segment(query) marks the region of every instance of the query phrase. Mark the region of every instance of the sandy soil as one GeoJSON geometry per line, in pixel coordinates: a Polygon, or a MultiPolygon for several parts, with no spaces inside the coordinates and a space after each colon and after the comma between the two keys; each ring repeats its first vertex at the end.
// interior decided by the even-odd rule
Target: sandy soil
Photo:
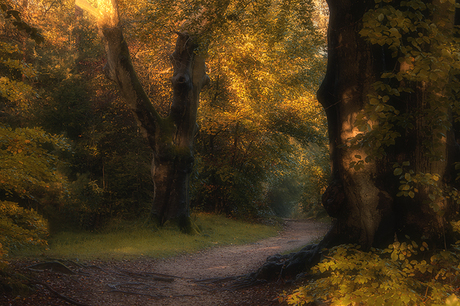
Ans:
{"type": "Polygon", "coordinates": [[[0,296],[0,305],[71,305],[49,290],[53,289],[61,295],[71,298],[74,304],[97,306],[160,305],[197,305],[201,306],[214,305],[279,305],[276,298],[283,288],[282,284],[273,283],[242,290],[222,290],[228,287],[236,277],[254,271],[263,264],[268,256],[297,249],[314,241],[323,236],[327,230],[327,225],[312,221],[301,221],[287,220],[283,231],[277,236],[246,245],[221,247],[165,260],[142,259],[111,262],[90,262],[80,265],[70,262],[66,264],[77,273],[71,274],[49,270],[30,271],[25,268],[35,263],[27,262],[15,263],[18,270],[22,270],[41,282],[41,285],[36,285],[39,290],[27,299],[13,299],[0,296]]]}

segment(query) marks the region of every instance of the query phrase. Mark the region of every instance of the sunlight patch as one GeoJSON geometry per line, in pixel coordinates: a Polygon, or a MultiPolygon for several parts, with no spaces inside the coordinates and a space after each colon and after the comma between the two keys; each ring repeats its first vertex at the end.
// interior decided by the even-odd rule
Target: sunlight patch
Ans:
{"type": "Polygon", "coordinates": [[[112,28],[118,24],[118,14],[116,4],[114,0],[96,0],[95,2],[96,8],[86,0],[76,0],[76,6],[77,6],[86,11],[95,17],[99,26],[103,27],[107,26],[112,28]]]}

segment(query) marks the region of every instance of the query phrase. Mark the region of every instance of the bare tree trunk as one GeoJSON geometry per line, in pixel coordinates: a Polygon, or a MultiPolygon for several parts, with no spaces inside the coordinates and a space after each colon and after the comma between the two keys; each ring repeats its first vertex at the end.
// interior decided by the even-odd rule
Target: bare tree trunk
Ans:
{"type": "Polygon", "coordinates": [[[375,238],[388,241],[392,239],[392,233],[394,226],[391,213],[392,209],[392,199],[387,190],[378,187],[377,182],[383,179],[386,173],[381,173],[376,163],[366,164],[363,170],[356,171],[350,167],[350,163],[357,160],[356,154],[364,158],[368,155],[363,151],[346,147],[347,139],[356,135],[359,131],[355,125],[356,117],[363,108],[372,85],[380,75],[384,61],[384,50],[370,46],[359,34],[362,16],[369,8],[373,7],[374,1],[329,0],[330,22],[328,36],[328,64],[325,78],[318,92],[318,98],[326,111],[328,121],[333,180],[323,196],[323,204],[329,214],[337,220],[330,235],[331,243],[357,242],[363,245],[369,246],[373,244],[375,238]],[[381,227],[384,222],[385,230],[381,227]]]}
{"type": "Polygon", "coordinates": [[[174,68],[174,72],[172,81],[174,94],[169,119],[173,125],[171,130],[158,136],[163,141],[155,143],[155,152],[152,170],[155,186],[155,201],[150,214],[162,224],[168,219],[176,219],[182,227],[189,227],[187,221],[189,213],[189,182],[194,160],[194,138],[196,131],[196,120],[201,88],[209,81],[206,71],[204,58],[196,53],[197,44],[191,36],[179,33],[175,51],[171,57],[174,68]]]}
{"type": "MultiPolygon", "coordinates": [[[[325,109],[328,119],[332,169],[332,182],[323,196],[323,204],[327,211],[335,220],[333,228],[324,241],[324,245],[334,245],[342,243],[357,243],[366,247],[374,246],[385,247],[395,239],[404,240],[407,234],[413,239],[427,238],[434,244],[444,244],[446,237],[445,218],[434,211],[430,205],[428,188],[421,189],[412,197],[396,196],[400,185],[400,178],[393,174],[393,164],[409,161],[412,170],[416,173],[436,173],[444,183],[452,182],[452,177],[448,170],[458,157],[452,130],[441,131],[447,136],[438,149],[444,158],[434,162],[427,154],[427,144],[435,145],[434,130],[420,114],[431,111],[427,100],[431,90],[429,84],[409,84],[415,91],[410,94],[402,94],[399,102],[394,104],[400,111],[415,118],[415,128],[399,130],[401,135],[394,146],[387,148],[385,157],[364,164],[364,168],[359,170],[350,167],[350,163],[367,157],[365,149],[347,146],[347,140],[359,133],[356,124],[356,116],[363,108],[368,99],[367,95],[373,92],[372,84],[380,79],[382,73],[403,68],[384,46],[372,45],[359,35],[363,14],[375,5],[373,0],[329,0],[330,13],[328,66],[326,76],[318,92],[318,98],[325,109]]],[[[446,211],[452,210],[453,205],[452,201],[443,201],[439,205],[446,211]]]]}
{"type": "MultiPolygon", "coordinates": [[[[406,84],[396,79],[392,81],[393,88],[401,86],[412,88],[410,93],[403,92],[395,99],[388,101],[399,111],[399,115],[409,119],[411,124],[394,127],[400,135],[394,145],[386,147],[384,157],[368,159],[361,169],[356,170],[349,164],[366,158],[369,151],[362,147],[349,145],[349,139],[361,133],[357,127],[357,116],[368,102],[368,94],[375,93],[372,84],[381,79],[381,73],[406,69],[385,45],[372,45],[360,36],[364,13],[375,6],[374,0],[328,0],[330,11],[330,20],[328,34],[328,64],[325,78],[318,92],[318,98],[327,112],[331,158],[332,180],[323,197],[323,205],[334,221],[332,228],[319,244],[308,246],[296,253],[271,257],[252,277],[256,279],[276,279],[281,276],[295,276],[320,260],[322,248],[353,242],[367,248],[372,246],[385,248],[396,239],[403,242],[407,236],[416,241],[423,239],[433,248],[449,247],[453,237],[449,221],[458,218],[455,202],[444,196],[433,194],[433,187],[428,184],[417,184],[418,189],[410,196],[398,196],[402,180],[410,180],[403,175],[401,179],[398,171],[394,172],[394,163],[404,163],[413,171],[412,175],[422,174],[435,175],[439,184],[435,184],[438,192],[443,192],[455,184],[454,162],[460,161],[459,149],[453,129],[449,127],[450,112],[449,105],[437,101],[444,93],[442,87],[448,85],[449,80],[444,80],[436,85],[426,81],[411,81],[406,84]],[[440,117],[430,116],[432,111],[446,115],[447,123],[439,125],[435,121],[440,117]],[[427,153],[435,148],[441,158],[434,159],[427,153]],[[437,135],[444,135],[438,140],[437,135]]],[[[428,18],[442,18],[453,21],[453,13],[437,0],[433,0],[435,9],[428,18]]],[[[426,44],[427,51],[436,54],[436,46],[426,44]]],[[[398,4],[393,0],[392,5],[398,4]]]]}
{"type": "Polygon", "coordinates": [[[123,37],[121,26],[117,25],[106,25],[101,28],[106,42],[107,62],[105,69],[106,76],[117,84],[124,98],[135,114],[154,153],[152,165],[152,173],[155,189],[153,203],[150,217],[155,220],[161,225],[170,220],[177,222],[182,230],[190,232],[190,204],[188,192],[190,175],[194,161],[193,152],[194,137],[196,132],[196,119],[200,90],[210,80],[206,74],[204,57],[197,52],[198,45],[195,38],[183,33],[178,33],[176,48],[171,58],[174,67],[173,84],[173,99],[169,116],[163,119],[154,108],[138,79],[131,61],[127,44],[123,37]]]}

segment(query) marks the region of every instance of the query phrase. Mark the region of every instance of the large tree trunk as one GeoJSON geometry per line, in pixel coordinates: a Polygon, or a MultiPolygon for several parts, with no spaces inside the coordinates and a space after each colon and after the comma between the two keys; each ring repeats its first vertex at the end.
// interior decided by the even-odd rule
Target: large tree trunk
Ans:
{"type": "Polygon", "coordinates": [[[197,43],[194,37],[182,33],[178,33],[176,48],[171,58],[174,69],[173,80],[173,99],[169,116],[163,119],[154,108],[141,85],[131,62],[127,44],[123,37],[122,30],[117,21],[115,24],[107,23],[101,26],[106,43],[107,63],[105,70],[106,75],[118,85],[123,96],[135,114],[137,119],[145,134],[153,151],[152,173],[155,189],[153,203],[150,217],[156,220],[161,225],[170,220],[176,221],[182,230],[190,231],[189,215],[190,211],[188,190],[189,186],[189,179],[193,164],[193,147],[196,130],[196,119],[200,90],[210,80],[206,74],[204,57],[197,53],[197,43]]]}
{"type": "Polygon", "coordinates": [[[166,221],[172,219],[177,219],[181,227],[185,229],[189,226],[188,222],[189,208],[189,182],[194,160],[194,138],[197,126],[196,120],[201,88],[209,81],[206,71],[204,58],[196,53],[197,46],[193,38],[185,34],[178,34],[175,52],[171,57],[174,68],[174,72],[172,80],[174,94],[168,121],[173,124],[166,127],[170,130],[161,132],[157,137],[160,141],[156,141],[154,145],[155,151],[152,170],[155,186],[155,199],[151,215],[162,224],[166,221]]]}
{"type": "Polygon", "coordinates": [[[340,242],[358,242],[364,245],[371,245],[376,237],[383,240],[388,240],[393,238],[391,233],[395,226],[392,217],[392,199],[388,191],[377,186],[377,182],[385,175],[386,169],[382,174],[375,163],[367,164],[363,169],[356,171],[350,167],[350,163],[356,160],[356,154],[365,159],[366,153],[361,150],[351,149],[346,146],[348,138],[355,136],[358,132],[355,123],[356,117],[362,109],[373,84],[381,74],[385,54],[381,48],[373,48],[360,37],[359,33],[363,14],[374,5],[374,1],[330,0],[329,4],[330,10],[330,20],[328,36],[328,64],[325,78],[318,92],[318,99],[326,110],[330,143],[330,150],[332,165],[332,182],[323,197],[323,204],[327,212],[337,220],[330,236],[330,243],[334,244],[340,242]],[[381,225],[385,225],[387,229],[382,231],[381,225]]]}
{"type": "MultiPolygon", "coordinates": [[[[349,146],[349,139],[361,133],[357,126],[357,115],[363,111],[369,99],[368,95],[375,93],[372,85],[381,79],[382,73],[400,71],[408,68],[394,57],[387,46],[373,45],[360,36],[364,14],[375,5],[374,0],[328,0],[330,11],[330,20],[328,32],[328,63],[326,75],[318,93],[318,98],[327,113],[330,147],[332,178],[329,186],[323,196],[323,205],[330,216],[334,218],[332,228],[319,244],[306,247],[299,252],[288,255],[271,257],[255,274],[255,278],[272,279],[280,276],[294,276],[318,261],[323,248],[346,243],[360,244],[365,249],[372,246],[385,248],[396,239],[400,241],[408,238],[417,241],[423,239],[435,248],[448,246],[453,237],[449,223],[456,215],[454,201],[440,194],[434,195],[433,189],[444,192],[455,182],[454,163],[460,160],[454,133],[448,122],[443,126],[434,126],[431,115],[442,107],[433,99],[445,94],[429,82],[409,82],[392,80],[392,86],[397,88],[401,85],[412,88],[412,93],[404,93],[387,101],[411,122],[406,126],[394,126],[400,136],[396,138],[395,144],[385,147],[385,154],[381,157],[369,156],[365,146],[349,146]],[[403,171],[395,171],[394,163],[405,164],[408,171],[412,170],[411,177],[424,174],[435,175],[439,180],[414,185],[419,189],[409,196],[398,196],[402,180],[407,180],[403,171]],[[350,167],[351,163],[368,158],[360,168],[350,167]],[[438,157],[434,161],[428,152],[436,146],[438,157]],[[446,135],[438,140],[435,135],[446,135]]],[[[452,11],[442,6],[438,1],[434,0],[436,11],[428,17],[435,19],[441,17],[453,20],[452,11]]],[[[450,110],[444,105],[440,112],[449,115],[450,110]]],[[[435,46],[426,45],[428,52],[436,52],[435,46]]]]}
{"type": "MultiPolygon", "coordinates": [[[[332,167],[332,182],[323,196],[323,204],[327,211],[335,220],[333,228],[327,237],[327,246],[342,243],[357,243],[366,247],[375,246],[385,247],[395,239],[403,239],[407,234],[413,239],[425,238],[433,242],[440,241],[444,244],[447,224],[445,218],[433,210],[428,197],[429,188],[422,188],[412,197],[396,196],[400,185],[400,178],[393,174],[393,163],[410,162],[410,168],[416,173],[430,173],[439,175],[443,182],[453,181],[448,170],[452,166],[454,151],[452,131],[442,131],[447,137],[438,148],[443,157],[437,161],[432,161],[427,149],[427,136],[435,133],[426,123],[424,117],[417,115],[429,111],[430,106],[427,100],[431,93],[429,84],[416,83],[411,84],[414,89],[414,93],[402,95],[402,102],[395,103],[402,113],[409,114],[415,118],[415,129],[399,130],[401,136],[396,141],[396,145],[386,148],[386,156],[364,164],[362,169],[356,170],[349,164],[368,157],[366,151],[362,148],[350,147],[347,140],[359,133],[356,123],[356,117],[368,101],[368,94],[373,93],[372,84],[380,79],[382,73],[404,68],[389,52],[385,47],[372,45],[360,36],[363,14],[369,9],[374,7],[374,0],[329,0],[330,20],[328,39],[328,64],[326,76],[318,92],[318,98],[326,110],[328,120],[332,167]]],[[[441,203],[435,203],[445,211],[449,211],[450,202],[441,199],[441,203]]],[[[434,146],[436,139],[432,135],[431,144],[434,146]]]]}

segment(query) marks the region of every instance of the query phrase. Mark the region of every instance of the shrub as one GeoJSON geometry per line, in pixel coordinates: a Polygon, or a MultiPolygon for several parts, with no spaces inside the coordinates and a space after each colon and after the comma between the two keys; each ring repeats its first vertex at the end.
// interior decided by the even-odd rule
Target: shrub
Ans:
{"type": "Polygon", "coordinates": [[[460,245],[455,245],[452,251],[445,250],[434,252],[429,252],[425,242],[420,247],[415,241],[410,242],[395,242],[386,249],[372,249],[368,252],[364,252],[356,245],[341,245],[330,249],[322,261],[311,269],[313,279],[290,294],[285,294],[279,299],[287,301],[289,305],[304,305],[321,300],[326,301],[332,305],[371,305],[375,306],[384,305],[460,305],[455,293],[460,284],[460,252],[460,245]]]}
{"type": "Polygon", "coordinates": [[[6,265],[6,257],[9,251],[13,250],[25,245],[46,245],[47,243],[45,239],[48,234],[48,229],[47,222],[35,211],[31,209],[26,209],[21,207],[16,203],[8,201],[0,201],[0,231],[2,234],[0,237],[0,271],[6,265]]]}

